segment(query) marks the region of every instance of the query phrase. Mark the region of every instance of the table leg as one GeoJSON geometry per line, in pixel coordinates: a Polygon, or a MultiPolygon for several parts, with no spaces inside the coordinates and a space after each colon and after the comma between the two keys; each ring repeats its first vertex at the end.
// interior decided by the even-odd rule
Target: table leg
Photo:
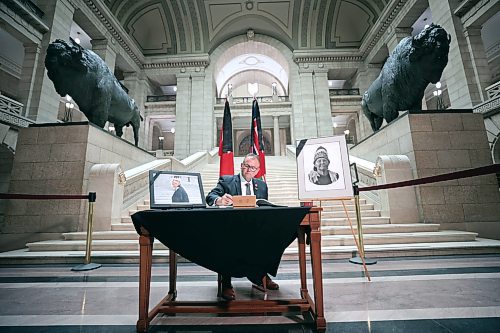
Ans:
{"type": "Polygon", "coordinates": [[[173,250],[169,249],[169,290],[168,294],[171,295],[171,299],[173,302],[176,298],[177,294],[176,288],[177,266],[177,261],[176,254],[173,250]]]}
{"type": "Polygon", "coordinates": [[[321,233],[318,226],[318,228],[312,228],[311,233],[311,256],[313,279],[314,293],[315,299],[315,303],[316,325],[318,332],[324,332],[326,329],[326,320],[324,316],[323,295],[322,273],[321,258],[321,233]]]}
{"type": "Polygon", "coordinates": [[[299,226],[298,231],[298,248],[299,262],[299,266],[301,285],[301,295],[304,299],[304,295],[303,292],[308,292],[307,287],[306,256],[305,247],[306,249],[305,242],[305,226],[299,226]]]}
{"type": "Polygon", "coordinates": [[[140,261],[139,284],[139,318],[136,325],[137,332],[142,333],[147,332],[149,325],[148,313],[149,309],[150,288],[151,280],[152,252],[153,237],[141,235],[139,238],[140,250],[140,261]]]}

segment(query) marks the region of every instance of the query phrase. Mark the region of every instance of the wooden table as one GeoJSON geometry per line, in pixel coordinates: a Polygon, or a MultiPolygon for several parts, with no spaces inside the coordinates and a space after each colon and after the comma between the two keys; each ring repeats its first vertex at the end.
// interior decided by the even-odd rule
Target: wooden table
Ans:
{"type": "Polygon", "coordinates": [[[300,224],[297,231],[300,278],[301,282],[300,289],[300,299],[275,300],[255,300],[215,301],[211,302],[203,301],[176,301],[177,295],[176,285],[177,271],[176,253],[169,249],[169,290],[167,294],[156,306],[149,310],[153,242],[153,238],[147,229],[141,226],[139,231],[140,256],[139,289],[139,317],[136,327],[138,332],[147,332],[150,322],[160,313],[170,314],[187,313],[212,313],[253,314],[257,315],[283,313],[300,312],[305,318],[309,316],[313,318],[313,322],[318,332],[324,332],[326,328],[326,321],[324,316],[321,252],[320,215],[322,209],[318,207],[312,207],[300,224]],[[312,270],[314,301],[307,287],[306,272],[306,236],[310,242],[310,253],[312,270]]]}

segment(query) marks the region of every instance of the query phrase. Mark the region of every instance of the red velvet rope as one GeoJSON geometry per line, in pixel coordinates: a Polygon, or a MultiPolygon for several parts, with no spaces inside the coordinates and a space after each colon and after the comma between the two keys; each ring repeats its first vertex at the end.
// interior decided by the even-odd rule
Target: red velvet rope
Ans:
{"type": "Polygon", "coordinates": [[[0,193],[0,199],[17,199],[40,200],[63,199],[82,199],[91,200],[92,198],[92,194],[90,193],[87,195],[43,195],[21,194],[16,194],[0,193]]]}
{"type": "Polygon", "coordinates": [[[410,186],[419,185],[438,182],[458,179],[463,178],[473,177],[483,175],[495,173],[500,173],[500,164],[493,164],[491,165],[469,169],[464,170],[455,172],[432,176],[411,180],[379,185],[359,188],[359,191],[368,191],[386,189],[410,186]]]}

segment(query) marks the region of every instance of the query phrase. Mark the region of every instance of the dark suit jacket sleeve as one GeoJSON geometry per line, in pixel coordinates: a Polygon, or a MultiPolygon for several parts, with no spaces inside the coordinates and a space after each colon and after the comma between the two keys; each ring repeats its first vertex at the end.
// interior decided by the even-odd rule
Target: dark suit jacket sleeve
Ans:
{"type": "Polygon", "coordinates": [[[233,176],[224,176],[220,177],[217,184],[215,188],[214,188],[207,194],[206,199],[206,203],[210,206],[212,206],[218,198],[222,196],[226,193],[228,193],[232,195],[235,194],[230,189],[230,185],[232,181],[233,176]]]}
{"type": "Polygon", "coordinates": [[[259,179],[254,179],[254,192],[256,196],[257,199],[264,199],[268,200],[268,189],[267,184],[263,181],[259,179]]]}

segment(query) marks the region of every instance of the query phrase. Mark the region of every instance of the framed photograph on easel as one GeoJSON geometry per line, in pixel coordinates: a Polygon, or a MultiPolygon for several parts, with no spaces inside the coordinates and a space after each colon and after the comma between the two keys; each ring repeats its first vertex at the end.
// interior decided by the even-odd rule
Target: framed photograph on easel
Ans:
{"type": "Polygon", "coordinates": [[[346,140],[344,135],[340,135],[331,137],[304,139],[299,141],[296,148],[299,198],[302,201],[338,199],[345,199],[353,197],[353,191],[351,175],[351,171],[346,140]]]}

